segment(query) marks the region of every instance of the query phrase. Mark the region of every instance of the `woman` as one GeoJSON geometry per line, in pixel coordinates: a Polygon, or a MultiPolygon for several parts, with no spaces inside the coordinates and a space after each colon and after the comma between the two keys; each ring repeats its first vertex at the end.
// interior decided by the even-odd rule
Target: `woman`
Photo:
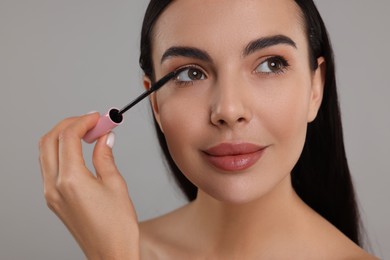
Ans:
{"type": "Polygon", "coordinates": [[[179,75],[150,98],[160,143],[171,168],[190,203],[164,216],[139,224],[124,182],[115,166],[111,151],[115,135],[111,133],[98,140],[93,155],[96,177],[84,166],[80,140],[98,121],[98,113],[64,120],[40,140],[41,164],[44,181],[45,196],[49,206],[62,220],[76,239],[88,258],[119,259],[262,259],[375,259],[359,247],[359,218],[344,149],[334,74],[332,52],[323,23],[312,1],[272,0],[242,1],[208,1],[204,0],[162,1],[152,0],[146,13],[142,32],[140,64],[145,74],[144,82],[145,88],[168,73],[180,69],[179,75]]]}

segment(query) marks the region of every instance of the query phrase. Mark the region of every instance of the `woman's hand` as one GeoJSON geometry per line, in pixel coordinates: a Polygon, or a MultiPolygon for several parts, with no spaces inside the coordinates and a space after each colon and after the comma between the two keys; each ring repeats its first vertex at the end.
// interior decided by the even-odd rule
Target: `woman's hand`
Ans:
{"type": "Polygon", "coordinates": [[[98,113],[66,119],[56,126],[40,140],[40,162],[43,179],[45,197],[49,207],[63,222],[72,234],[84,252],[88,259],[139,259],[139,234],[138,225],[134,208],[128,194],[127,186],[115,165],[111,148],[113,144],[114,134],[109,134],[100,138],[96,143],[93,154],[93,162],[96,172],[96,176],[86,168],[83,157],[81,140],[88,130],[95,126],[99,118],[98,113]]]}

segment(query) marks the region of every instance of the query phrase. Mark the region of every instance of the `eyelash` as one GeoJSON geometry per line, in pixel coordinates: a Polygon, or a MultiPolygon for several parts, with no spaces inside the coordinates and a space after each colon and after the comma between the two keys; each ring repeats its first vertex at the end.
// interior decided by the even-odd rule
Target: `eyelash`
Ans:
{"type": "Polygon", "coordinates": [[[175,71],[180,71],[176,77],[175,76],[174,80],[177,85],[184,86],[192,85],[196,82],[195,81],[206,79],[207,79],[206,73],[204,73],[201,67],[197,65],[193,64],[192,64],[181,67],[180,67],[175,71]],[[200,73],[204,78],[195,80],[197,79],[187,81],[183,80],[179,80],[179,75],[184,72],[190,69],[193,69],[200,73]]]}
{"type": "Polygon", "coordinates": [[[281,56],[271,56],[269,57],[268,57],[264,60],[255,68],[254,73],[257,74],[269,75],[274,74],[278,75],[286,72],[290,66],[287,60],[281,56]],[[269,66],[268,66],[270,71],[264,72],[258,71],[257,70],[259,67],[265,64],[270,63],[268,62],[272,62],[276,63],[277,67],[277,70],[275,71],[271,71],[273,69],[269,66]]]}
{"type": "MultiPolygon", "coordinates": [[[[287,60],[281,56],[271,56],[269,57],[268,57],[264,60],[255,68],[254,73],[257,74],[270,75],[274,74],[277,75],[285,73],[288,69],[290,65],[289,64],[287,60]],[[257,71],[258,68],[263,65],[268,63],[270,62],[274,62],[277,66],[277,70],[275,71],[270,71],[265,72],[257,71]]],[[[201,67],[197,65],[193,64],[191,64],[179,68],[175,71],[180,71],[174,80],[177,85],[184,86],[192,85],[197,81],[207,79],[206,73],[204,73],[201,67]],[[179,78],[180,74],[188,70],[193,68],[196,72],[200,73],[202,78],[200,79],[183,80],[179,80],[179,78]]],[[[273,69],[269,66],[269,71],[273,69]]]]}

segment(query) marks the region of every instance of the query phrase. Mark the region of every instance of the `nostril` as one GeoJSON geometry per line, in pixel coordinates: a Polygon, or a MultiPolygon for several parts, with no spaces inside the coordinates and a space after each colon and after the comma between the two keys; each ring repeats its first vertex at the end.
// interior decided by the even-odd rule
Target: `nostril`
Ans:
{"type": "Polygon", "coordinates": [[[238,118],[237,122],[239,122],[240,123],[245,121],[245,118],[241,117],[239,118],[238,118]]]}
{"type": "Polygon", "coordinates": [[[219,126],[220,125],[224,125],[225,123],[225,121],[221,119],[219,120],[218,121],[219,126]]]}
{"type": "MultiPolygon", "coordinates": [[[[223,119],[219,119],[217,122],[219,126],[220,125],[221,126],[229,124],[228,122],[223,119]]],[[[236,121],[235,119],[235,122],[240,123],[244,122],[247,120],[243,117],[239,117],[239,119],[238,117],[236,121]]]]}

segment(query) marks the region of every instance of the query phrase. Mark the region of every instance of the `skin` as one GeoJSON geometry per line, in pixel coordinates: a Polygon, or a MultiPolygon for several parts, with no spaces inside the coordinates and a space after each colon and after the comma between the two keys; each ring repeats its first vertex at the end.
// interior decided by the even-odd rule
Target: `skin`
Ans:
{"type": "MultiPolygon", "coordinates": [[[[172,81],[150,97],[154,114],[166,137],[171,154],[183,172],[200,190],[195,201],[164,216],[138,224],[135,211],[125,183],[116,167],[107,136],[101,137],[96,144],[93,156],[95,174],[86,168],[82,153],[81,138],[97,124],[98,113],[65,119],[40,139],[40,160],[45,197],[49,207],[64,223],[89,259],[373,259],[304,203],[292,189],[290,173],[300,154],[304,143],[307,123],[315,119],[323,95],[324,59],[318,58],[319,67],[315,72],[309,69],[307,45],[297,6],[292,0],[223,1],[191,0],[177,0],[167,8],[156,24],[153,46],[153,61],[157,79],[182,66],[196,64],[204,77],[185,86],[176,81],[172,81]],[[235,143],[247,142],[267,147],[259,160],[249,168],[237,171],[225,171],[215,167],[205,159],[203,151],[222,142],[235,143]],[[243,55],[245,47],[254,40],[275,35],[285,35],[294,41],[295,45],[278,44],[243,55]],[[166,50],[173,46],[193,47],[208,53],[210,60],[178,56],[161,59],[166,50]],[[278,73],[263,73],[271,64],[264,61],[275,55],[286,58],[289,65],[278,73]]],[[[150,88],[150,80],[145,78],[145,88],[150,88]]],[[[183,80],[186,75],[181,73],[178,79],[183,80]]]]}
{"type": "MultiPolygon", "coordinates": [[[[329,223],[308,207],[296,194],[291,186],[290,173],[298,159],[303,147],[307,124],[314,120],[321,103],[324,81],[324,59],[318,58],[319,68],[314,72],[309,69],[308,46],[298,8],[293,1],[285,0],[241,1],[211,1],[188,0],[176,1],[167,8],[159,19],[154,30],[153,49],[153,61],[157,79],[174,70],[192,64],[198,66],[203,77],[184,86],[173,81],[151,97],[154,114],[166,138],[171,155],[181,170],[199,189],[198,197],[194,202],[167,215],[141,224],[141,255],[146,259],[356,259],[370,259],[368,255],[329,223]],[[252,143],[267,147],[261,159],[248,169],[235,172],[228,172],[214,167],[204,159],[203,150],[224,142],[233,143],[252,143]],[[284,35],[292,39],[296,45],[280,44],[255,51],[248,55],[243,55],[245,47],[254,40],[275,35],[284,35]],[[290,65],[283,73],[254,73],[266,58],[276,55],[284,57],[290,65]],[[178,55],[160,61],[166,50],[172,47],[189,47],[201,50],[210,56],[210,60],[178,55]]],[[[150,79],[144,78],[146,88],[150,87],[150,79]]]]}
{"type": "Polygon", "coordinates": [[[288,11],[297,9],[290,1],[278,1],[279,4],[269,4],[269,1],[250,1],[244,5],[240,0],[222,6],[216,2],[200,4],[200,1],[178,1],[163,14],[156,26],[156,36],[154,40],[153,58],[157,78],[184,65],[196,64],[203,68],[207,74],[207,79],[193,83],[193,86],[179,87],[172,83],[160,90],[152,99],[155,115],[166,138],[172,155],[179,167],[193,183],[207,193],[220,200],[236,203],[250,202],[268,192],[288,175],[298,159],[303,147],[307,124],[314,119],[322,97],[322,82],[320,70],[314,76],[308,68],[307,44],[296,12],[288,11]],[[246,142],[268,147],[261,161],[245,174],[222,174],[209,167],[204,161],[199,151],[224,142],[235,143],[246,142]],[[243,50],[250,42],[259,38],[280,34],[288,36],[296,42],[297,48],[282,44],[256,52],[243,58],[243,50]],[[189,46],[204,50],[211,56],[214,62],[203,62],[199,60],[183,57],[173,57],[160,64],[163,53],[172,46],[189,46]],[[253,72],[263,60],[272,55],[283,55],[289,62],[291,67],[284,73],[265,75],[253,72]],[[278,23],[267,26],[274,17],[278,17],[278,23]],[[202,11],[202,24],[197,20],[202,11]],[[230,39],[221,43],[216,44],[221,39],[230,39]],[[182,10],[192,10],[190,14],[182,10]],[[251,172],[262,172],[255,175],[251,172]]]}
{"type": "Polygon", "coordinates": [[[49,207],[62,221],[76,240],[88,259],[139,259],[139,230],[134,208],[128,194],[126,183],[116,168],[111,149],[106,143],[107,136],[101,137],[96,144],[93,155],[93,163],[96,170],[94,174],[86,168],[81,149],[81,140],[88,130],[95,126],[99,118],[98,113],[66,119],[59,123],[49,132],[42,137],[39,143],[40,153],[40,162],[43,181],[45,198],[49,207]]]}

